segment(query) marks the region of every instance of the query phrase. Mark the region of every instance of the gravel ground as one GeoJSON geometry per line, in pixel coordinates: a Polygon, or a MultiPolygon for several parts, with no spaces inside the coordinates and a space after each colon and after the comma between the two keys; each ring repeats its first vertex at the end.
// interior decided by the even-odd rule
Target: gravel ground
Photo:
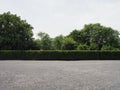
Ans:
{"type": "Polygon", "coordinates": [[[0,61],[0,90],[120,90],[120,61],[114,61],[110,60],[112,61],[0,61]]]}

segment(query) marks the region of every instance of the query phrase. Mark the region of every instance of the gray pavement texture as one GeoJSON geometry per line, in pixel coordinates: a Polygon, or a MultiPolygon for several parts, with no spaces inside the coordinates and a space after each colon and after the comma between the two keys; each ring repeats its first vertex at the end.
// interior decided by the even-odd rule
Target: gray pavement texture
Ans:
{"type": "Polygon", "coordinates": [[[120,90],[120,61],[22,61],[18,60],[20,61],[0,61],[0,90],[120,90]]]}

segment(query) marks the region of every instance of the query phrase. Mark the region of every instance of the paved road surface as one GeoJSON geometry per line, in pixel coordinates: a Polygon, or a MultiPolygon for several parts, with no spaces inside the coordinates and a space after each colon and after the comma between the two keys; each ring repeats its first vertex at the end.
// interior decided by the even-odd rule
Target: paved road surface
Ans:
{"type": "Polygon", "coordinates": [[[75,62],[71,61],[0,61],[0,90],[120,90],[120,61],[73,61],[75,62]]]}

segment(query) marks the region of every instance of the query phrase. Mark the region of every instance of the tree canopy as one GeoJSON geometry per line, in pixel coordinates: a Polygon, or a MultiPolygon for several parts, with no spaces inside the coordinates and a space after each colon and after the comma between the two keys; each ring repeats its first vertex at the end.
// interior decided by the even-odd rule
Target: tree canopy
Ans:
{"type": "Polygon", "coordinates": [[[52,40],[48,34],[43,32],[39,32],[38,35],[40,39],[38,39],[38,42],[40,42],[40,49],[43,50],[51,50],[52,48],[52,40]]]}
{"type": "Polygon", "coordinates": [[[107,45],[113,47],[118,48],[120,44],[119,32],[109,27],[107,27],[103,26],[98,23],[94,24],[91,24],[85,25],[83,29],[79,30],[73,30],[68,36],[72,38],[78,43],[84,44],[89,46],[91,49],[92,50],[101,50],[101,48],[105,45],[107,45]]]}
{"type": "Polygon", "coordinates": [[[30,49],[31,47],[33,33],[32,32],[33,27],[24,20],[21,20],[21,18],[19,16],[12,14],[9,12],[1,14],[0,15],[0,49],[11,50],[21,50],[30,49]]]}
{"type": "Polygon", "coordinates": [[[92,24],[86,24],[82,29],[78,30],[76,29],[71,32],[70,33],[70,34],[65,36],[61,35],[56,36],[55,38],[51,38],[48,33],[43,32],[39,32],[38,34],[39,38],[37,39],[33,38],[33,33],[32,31],[33,27],[29,24],[28,24],[26,20],[22,20],[20,17],[15,14],[12,14],[9,12],[1,14],[0,15],[0,50],[29,50],[33,49],[40,50],[120,50],[120,36],[119,38],[120,33],[116,30],[112,29],[111,27],[107,27],[102,25],[98,23],[92,24]]]}

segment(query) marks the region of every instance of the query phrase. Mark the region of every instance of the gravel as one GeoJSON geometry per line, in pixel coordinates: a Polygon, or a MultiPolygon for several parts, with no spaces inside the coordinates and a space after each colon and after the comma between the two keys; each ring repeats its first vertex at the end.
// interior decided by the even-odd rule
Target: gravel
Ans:
{"type": "Polygon", "coordinates": [[[120,90],[120,61],[112,61],[114,60],[106,61],[88,61],[90,60],[84,61],[24,61],[18,60],[20,61],[0,61],[0,90],[120,90]]]}

